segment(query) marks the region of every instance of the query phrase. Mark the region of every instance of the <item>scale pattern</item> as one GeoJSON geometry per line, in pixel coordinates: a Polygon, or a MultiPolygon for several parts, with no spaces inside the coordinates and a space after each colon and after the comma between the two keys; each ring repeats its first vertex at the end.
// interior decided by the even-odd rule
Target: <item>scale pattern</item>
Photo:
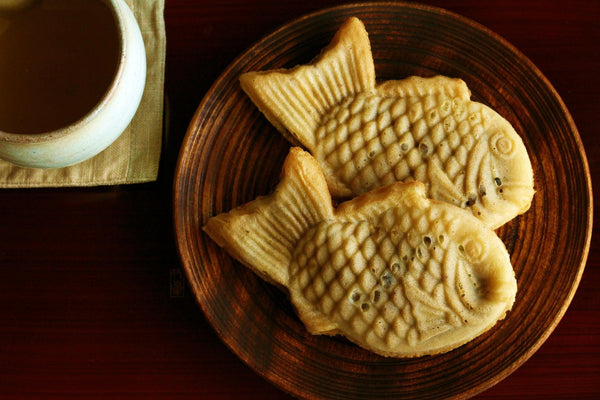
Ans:
{"type": "Polygon", "coordinates": [[[479,304],[483,297],[478,291],[482,286],[468,268],[469,263],[482,258],[485,251],[485,245],[476,238],[471,238],[465,243],[452,242],[447,235],[457,222],[455,218],[432,208],[404,210],[393,208],[384,213],[376,223],[367,221],[353,222],[339,222],[323,221],[308,232],[299,242],[290,269],[290,282],[301,291],[297,294],[313,305],[329,319],[337,324],[348,338],[365,343],[371,348],[388,349],[401,346],[414,347],[418,342],[427,340],[450,329],[478,320],[479,304]]]}
{"type": "Polygon", "coordinates": [[[534,193],[533,169],[524,142],[508,120],[488,106],[473,100],[466,83],[460,79],[441,76],[420,77],[412,76],[397,80],[377,81],[369,39],[363,24],[357,18],[350,18],[338,31],[327,48],[312,63],[285,69],[246,72],[240,76],[241,86],[261,112],[292,144],[303,146],[315,156],[325,173],[330,191],[336,199],[347,199],[396,182],[419,181],[425,183],[428,197],[467,209],[487,226],[496,229],[529,209],[534,193]]]}
{"type": "MultiPolygon", "coordinates": [[[[479,184],[476,191],[467,194],[465,183],[465,171],[471,154],[477,142],[481,140],[489,141],[488,121],[492,118],[482,104],[450,97],[443,93],[398,97],[384,97],[377,94],[362,93],[347,99],[325,116],[321,125],[317,130],[317,143],[314,155],[324,164],[354,193],[358,194],[399,181],[422,181],[429,192],[431,176],[430,164],[435,163],[438,171],[443,171],[461,195],[453,202],[463,208],[477,202],[483,202],[482,196],[487,196],[490,188],[498,190],[502,183],[498,176],[494,176],[491,165],[486,166],[489,170],[487,181],[479,184]]],[[[511,140],[507,135],[502,140],[511,140]]]]}
{"type": "Polygon", "coordinates": [[[323,172],[315,158],[299,148],[292,148],[284,163],[281,180],[274,192],[208,219],[204,229],[216,243],[263,278],[287,290],[298,315],[310,333],[328,335],[341,334],[360,346],[383,356],[412,357],[449,351],[490,329],[512,307],[517,289],[509,254],[498,236],[468,212],[446,203],[427,199],[422,182],[396,183],[361,195],[334,207],[323,172]]]}

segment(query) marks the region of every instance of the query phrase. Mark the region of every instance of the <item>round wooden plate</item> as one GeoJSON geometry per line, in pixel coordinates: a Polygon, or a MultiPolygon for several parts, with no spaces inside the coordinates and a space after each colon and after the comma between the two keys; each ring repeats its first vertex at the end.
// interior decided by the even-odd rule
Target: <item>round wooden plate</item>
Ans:
{"type": "Polygon", "coordinates": [[[565,312],[577,288],[587,257],[591,234],[592,193],[589,170],[578,132],[565,106],[549,82],[528,59],[500,37],[475,22],[441,9],[404,3],[362,3],[324,10],[293,21],[257,43],[228,67],[206,95],[191,122],[180,155],[174,187],[174,216],[179,252],[191,286],[204,313],[222,340],[249,366],[281,388],[298,397],[333,399],[470,397],[499,382],[527,360],[549,336],[565,312]],[[270,192],[278,182],[282,163],[290,147],[241,90],[237,79],[243,71],[288,67],[309,62],[326,46],[339,26],[351,15],[362,19],[369,33],[379,80],[397,79],[412,75],[428,76],[438,74],[462,78],[473,92],[473,99],[488,104],[510,121],[523,138],[534,167],[537,191],[530,211],[497,230],[511,254],[519,289],[513,310],[489,332],[449,353],[412,359],[387,359],[368,352],[341,338],[309,335],[295,314],[285,294],[258,278],[213,243],[200,229],[208,218],[270,192]]]}

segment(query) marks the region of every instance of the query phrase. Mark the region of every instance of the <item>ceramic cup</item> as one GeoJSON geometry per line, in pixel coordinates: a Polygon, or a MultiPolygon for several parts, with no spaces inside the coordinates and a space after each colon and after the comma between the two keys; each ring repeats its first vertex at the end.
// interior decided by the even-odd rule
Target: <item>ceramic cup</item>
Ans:
{"type": "MultiPolygon", "coordinates": [[[[20,166],[36,168],[58,168],[72,165],[93,157],[105,149],[119,137],[131,121],[137,110],[142,97],[146,78],[146,58],[143,40],[138,24],[132,12],[124,0],[85,0],[101,2],[109,9],[116,32],[114,68],[109,71],[106,88],[99,94],[99,100],[74,121],[62,126],[33,134],[11,131],[3,127],[0,119],[0,158],[20,166]]],[[[69,3],[63,0],[20,0],[22,8],[40,6],[54,7],[58,6],[67,7],[69,3]]],[[[56,100],[62,99],[70,87],[56,89],[56,100]]],[[[34,105],[26,114],[24,120],[36,118],[36,110],[34,105]]],[[[27,12],[27,10],[9,11],[9,17],[18,12],[27,12]]],[[[51,83],[52,76],[48,76],[47,84],[51,83]]],[[[95,35],[102,36],[102,30],[95,35]]],[[[80,71],[84,78],[86,71],[80,71]]],[[[18,4],[19,0],[10,0],[18,4]]],[[[48,49],[38,49],[43,52],[48,49]]],[[[6,27],[5,34],[9,31],[6,27]]]]}

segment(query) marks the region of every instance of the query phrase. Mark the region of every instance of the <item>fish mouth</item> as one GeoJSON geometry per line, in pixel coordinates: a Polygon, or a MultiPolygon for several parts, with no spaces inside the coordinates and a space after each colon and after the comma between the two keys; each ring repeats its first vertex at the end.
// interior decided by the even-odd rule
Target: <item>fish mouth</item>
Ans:
{"type": "Polygon", "coordinates": [[[477,272],[479,284],[479,293],[483,302],[498,303],[505,303],[510,307],[514,301],[517,289],[517,283],[512,269],[504,268],[494,260],[485,260],[486,267],[477,272]]]}
{"type": "Polygon", "coordinates": [[[499,131],[491,135],[490,140],[479,140],[471,154],[470,167],[467,171],[467,175],[465,191],[465,208],[472,208],[473,214],[493,229],[498,228],[509,220],[523,213],[529,209],[534,194],[533,185],[533,174],[526,149],[520,137],[514,132],[499,131]]]}
{"type": "Polygon", "coordinates": [[[472,237],[462,242],[458,247],[458,252],[472,265],[468,268],[466,263],[460,260],[456,272],[456,280],[458,289],[462,292],[461,300],[467,309],[476,310],[489,304],[505,303],[512,305],[517,289],[516,280],[508,258],[490,250],[482,238],[472,237]]]}

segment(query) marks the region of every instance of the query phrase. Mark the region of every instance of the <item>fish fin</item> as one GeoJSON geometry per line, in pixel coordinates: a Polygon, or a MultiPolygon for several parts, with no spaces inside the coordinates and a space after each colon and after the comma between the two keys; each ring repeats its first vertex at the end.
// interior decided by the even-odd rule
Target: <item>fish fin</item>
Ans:
{"type": "Polygon", "coordinates": [[[333,215],[333,207],[325,179],[317,162],[310,154],[298,148],[292,148],[284,163],[281,180],[274,192],[269,195],[260,197],[228,212],[209,218],[203,229],[217,244],[227,250],[229,254],[266,280],[277,285],[287,287],[289,278],[289,265],[297,241],[311,226],[333,215]]]}
{"type": "Polygon", "coordinates": [[[375,87],[375,69],[367,32],[362,22],[354,16],[344,23],[334,37],[329,45],[313,63],[294,67],[288,70],[284,69],[266,71],[250,72],[241,75],[240,80],[242,88],[265,116],[292,144],[305,146],[309,149],[314,148],[316,140],[315,134],[323,116],[350,95],[371,90],[375,87]]]}
{"type": "Polygon", "coordinates": [[[430,183],[430,187],[429,191],[431,198],[449,203],[462,208],[466,200],[466,197],[463,193],[452,181],[448,175],[435,160],[432,160],[428,165],[428,176],[430,183]]]}
{"type": "Polygon", "coordinates": [[[413,76],[400,80],[392,80],[383,82],[377,86],[378,93],[384,96],[397,96],[401,97],[416,96],[421,96],[435,94],[443,94],[447,97],[452,98],[458,98],[462,100],[470,100],[471,93],[466,84],[463,80],[456,78],[451,78],[439,75],[427,78],[417,76],[413,76]]]}
{"type": "Polygon", "coordinates": [[[426,198],[426,191],[423,183],[416,181],[406,182],[408,183],[399,182],[393,183],[387,186],[367,192],[356,197],[339,205],[336,210],[336,215],[342,219],[350,221],[355,221],[366,220],[377,217],[382,214],[390,208],[397,207],[401,204],[409,207],[421,204],[426,198]]]}
{"type": "Polygon", "coordinates": [[[316,310],[312,304],[307,305],[300,305],[296,303],[294,305],[298,315],[305,326],[308,332],[314,335],[335,335],[339,333],[339,328],[336,322],[332,321],[330,317],[319,310],[316,310]]]}

